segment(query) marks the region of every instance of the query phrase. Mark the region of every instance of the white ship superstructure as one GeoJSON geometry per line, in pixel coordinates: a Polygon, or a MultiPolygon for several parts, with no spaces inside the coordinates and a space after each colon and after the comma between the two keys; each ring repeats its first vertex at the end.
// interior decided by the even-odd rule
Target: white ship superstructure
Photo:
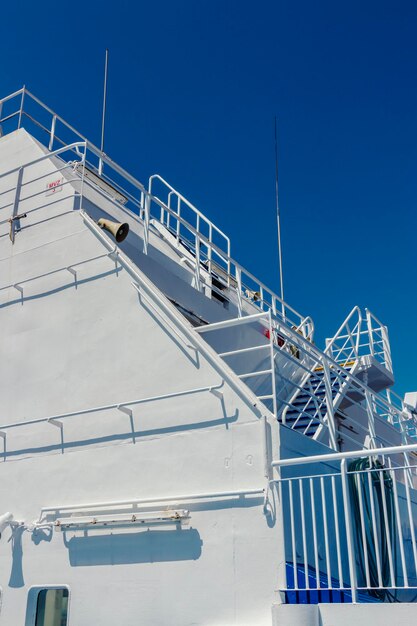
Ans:
{"type": "Polygon", "coordinates": [[[0,625],[15,626],[260,625],[370,624],[414,624],[417,594],[416,491],[416,392],[400,397],[393,392],[394,376],[387,328],[372,312],[355,307],[322,349],[314,343],[314,321],[298,313],[233,258],[229,236],[158,174],[143,184],[116,164],[24,88],[0,101],[0,387],[1,391],[0,436],[1,477],[0,486],[0,625]]]}

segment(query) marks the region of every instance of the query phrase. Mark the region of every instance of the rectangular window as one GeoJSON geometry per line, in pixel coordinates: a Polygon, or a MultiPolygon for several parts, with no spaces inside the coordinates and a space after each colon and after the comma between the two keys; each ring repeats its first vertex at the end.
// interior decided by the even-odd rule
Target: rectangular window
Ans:
{"type": "Polygon", "coordinates": [[[68,589],[64,588],[49,588],[39,590],[37,597],[35,626],[67,626],[68,621],[67,617],[68,613],[68,589]]]}

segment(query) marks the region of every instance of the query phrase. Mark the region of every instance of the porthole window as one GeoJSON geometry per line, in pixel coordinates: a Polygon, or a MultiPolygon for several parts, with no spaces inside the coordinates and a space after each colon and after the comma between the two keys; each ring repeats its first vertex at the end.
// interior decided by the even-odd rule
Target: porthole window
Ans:
{"type": "Polygon", "coordinates": [[[68,622],[68,601],[69,593],[67,588],[46,588],[37,590],[36,608],[34,626],[67,626],[68,622]]]}

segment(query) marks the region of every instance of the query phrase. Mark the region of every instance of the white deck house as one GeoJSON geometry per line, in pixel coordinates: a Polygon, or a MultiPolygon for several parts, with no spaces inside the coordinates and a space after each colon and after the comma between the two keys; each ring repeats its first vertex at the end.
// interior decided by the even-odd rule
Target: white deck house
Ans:
{"type": "Polygon", "coordinates": [[[394,379],[387,328],[372,313],[355,307],[323,349],[314,344],[314,320],[293,310],[232,257],[230,238],[158,174],[145,186],[112,161],[24,88],[0,101],[0,390],[1,394],[0,431],[0,626],[109,626],[168,625],[241,626],[361,624],[414,624],[417,594],[416,495],[416,395],[410,394],[406,402],[391,391],[394,379]],[[129,234],[120,244],[96,223],[102,218],[129,224],[129,234]]]}

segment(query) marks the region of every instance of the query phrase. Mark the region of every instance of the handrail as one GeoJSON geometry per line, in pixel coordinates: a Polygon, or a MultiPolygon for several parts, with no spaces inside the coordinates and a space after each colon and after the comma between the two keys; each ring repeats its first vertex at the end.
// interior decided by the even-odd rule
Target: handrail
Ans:
{"type": "MultiPolygon", "coordinates": [[[[52,152],[49,152],[43,156],[23,164],[5,172],[0,174],[0,178],[2,178],[9,175],[31,166],[58,155],[69,150],[71,150],[75,147],[86,147],[86,141],[76,142],[67,145],[52,152]]],[[[11,191],[15,188],[13,188],[9,191],[11,191]]],[[[32,180],[28,182],[33,182],[32,180]]]]}
{"type": "MultiPolygon", "coordinates": [[[[239,380],[231,369],[222,361],[218,358],[218,354],[195,332],[195,328],[180,315],[176,309],[138,269],[133,264],[128,257],[126,257],[117,247],[116,251],[118,260],[127,271],[141,286],[147,293],[152,300],[156,301],[163,316],[178,324],[180,330],[188,341],[205,356],[210,363],[214,366],[216,370],[221,370],[222,375],[229,383],[246,403],[260,415],[261,408],[258,405],[258,399],[254,393],[244,384],[239,380]]],[[[81,213],[85,222],[95,234],[101,242],[109,251],[113,249],[109,239],[83,209],[81,213]]]]}
{"type": "Polygon", "coordinates": [[[264,494],[266,489],[262,488],[252,489],[245,489],[230,491],[223,491],[202,493],[180,494],[148,498],[134,498],[125,500],[105,501],[89,503],[79,503],[60,505],[45,506],[41,508],[40,516],[38,521],[41,521],[44,514],[64,511],[88,509],[92,510],[96,509],[134,505],[139,505],[166,502],[171,502],[220,498],[241,497],[264,494]]]}
{"type": "MultiPolygon", "coordinates": [[[[290,408],[298,410],[298,415],[291,427],[296,428],[300,418],[309,419],[306,431],[317,422],[328,428],[332,446],[336,448],[336,435],[335,414],[338,402],[349,389],[353,389],[362,396],[363,405],[351,397],[351,403],[364,408],[368,416],[368,431],[374,446],[377,439],[374,423],[376,419],[384,419],[400,428],[403,435],[412,436],[407,429],[404,410],[394,406],[390,401],[377,394],[364,382],[329,355],[310,343],[282,321],[275,320],[273,327],[269,326],[269,338],[275,354],[274,359],[279,353],[284,354],[283,348],[291,343],[302,356],[297,359],[289,353],[285,354],[286,358],[294,363],[299,371],[304,371],[305,375],[299,383],[288,378],[281,372],[279,375],[283,382],[290,384],[295,391],[289,400],[278,398],[275,390],[271,397],[274,401],[274,413],[277,418],[277,400],[285,406],[280,419],[285,425],[287,412],[290,408]],[[323,377],[319,379],[314,388],[308,389],[307,382],[316,372],[319,365],[323,371],[323,377]],[[294,405],[294,401],[303,390],[309,395],[305,406],[294,405]],[[273,331],[277,332],[285,342],[281,345],[273,345],[273,331]],[[316,410],[312,413],[306,411],[307,404],[316,410]],[[303,357],[311,361],[303,364],[303,357]],[[319,397],[324,391],[324,398],[319,397]]],[[[195,328],[196,332],[202,334],[264,319],[269,324],[268,312],[250,315],[214,323],[195,328]]],[[[223,358],[252,350],[252,347],[245,347],[218,354],[223,358]]],[[[256,350],[269,347],[267,343],[262,346],[256,346],[256,350]]],[[[274,366],[270,370],[273,380],[275,380],[274,366]]],[[[253,370],[254,377],[257,370],[253,370]]]]}
{"type": "Polygon", "coordinates": [[[352,360],[369,354],[384,365],[388,370],[392,372],[392,365],[390,348],[387,329],[369,309],[365,309],[365,319],[359,307],[355,306],[343,322],[335,334],[332,339],[326,340],[326,346],[325,351],[327,354],[331,353],[338,362],[352,360]],[[350,326],[350,322],[355,315],[358,317],[353,327],[350,326]],[[375,321],[378,327],[372,326],[372,321],[375,321]]]}
{"type": "Polygon", "coordinates": [[[326,342],[325,352],[327,353],[330,352],[333,345],[336,341],[336,339],[340,336],[342,331],[347,325],[355,313],[359,314],[358,315],[359,321],[359,326],[362,322],[362,314],[360,308],[356,304],[351,311],[342,323],[331,340],[328,343],[326,342]]]}
{"type": "Polygon", "coordinates": [[[171,193],[175,194],[179,198],[200,217],[214,228],[218,233],[224,237],[228,244],[228,253],[230,257],[230,238],[210,220],[194,205],[179,192],[168,183],[160,174],[155,174],[150,176],[148,190],[150,195],[152,195],[152,184],[154,180],[158,180],[170,189],[171,193]]]}
{"type": "Polygon", "coordinates": [[[325,454],[310,456],[297,457],[288,459],[283,459],[273,460],[270,464],[274,467],[280,467],[294,465],[302,465],[311,463],[315,463],[365,457],[373,457],[390,455],[395,454],[404,454],[408,452],[417,452],[417,444],[408,444],[410,445],[395,446],[382,448],[364,449],[352,451],[325,454]]]}
{"type": "Polygon", "coordinates": [[[223,382],[212,385],[164,394],[137,399],[129,400],[73,411],[40,418],[36,418],[28,420],[23,420],[19,422],[14,422],[0,426],[0,431],[17,427],[49,422],[62,420],[66,418],[90,414],[108,410],[148,403],[160,400],[169,399],[186,395],[191,395],[196,393],[211,392],[221,389],[223,385],[223,382]]]}
{"type": "MultiPolygon", "coordinates": [[[[135,211],[139,210],[139,217],[145,211],[145,240],[149,226],[149,220],[146,220],[146,199],[158,201],[157,197],[152,197],[142,183],[117,164],[86,138],[27,89],[23,88],[0,100],[1,104],[20,96],[19,109],[15,115],[19,116],[18,129],[21,125],[22,113],[26,114],[27,103],[32,101],[45,110],[52,117],[50,130],[42,124],[42,131],[47,133],[50,137],[49,146],[50,151],[55,139],[65,144],[62,150],[71,149],[56,135],[56,124],[60,123],[68,130],[86,143],[86,151],[100,160],[97,168],[86,157],[85,162],[101,175],[111,184],[127,195],[134,204],[134,211],[129,207],[125,207],[135,215],[135,211]],[[108,176],[101,172],[104,163],[131,186],[139,192],[140,199],[136,200],[132,194],[108,176]]],[[[157,178],[194,212],[197,218],[204,220],[209,226],[209,237],[204,239],[203,234],[196,229],[195,238],[204,242],[210,256],[212,249],[223,261],[227,267],[226,273],[229,289],[233,290],[235,285],[229,285],[232,280],[242,287],[242,293],[237,293],[238,303],[244,297],[242,279],[242,274],[248,281],[252,281],[260,292],[260,298],[253,304],[262,310],[265,307],[270,308],[274,316],[279,314],[278,308],[284,309],[284,319],[286,310],[299,321],[289,322],[298,327],[311,338],[315,328],[311,322],[307,323],[306,319],[286,303],[281,300],[278,296],[230,256],[230,239],[202,213],[158,174],[151,177],[151,181],[157,178]],[[226,239],[226,252],[210,241],[213,230],[226,239]]],[[[200,251],[197,245],[196,250],[198,265],[195,270],[197,283],[200,279],[199,260],[200,251]]],[[[182,223],[191,232],[190,227],[173,211],[172,215],[182,223]]],[[[170,207],[162,203],[161,209],[168,212],[170,207]]],[[[30,119],[37,123],[36,119],[27,113],[30,119]]],[[[73,152],[76,147],[75,143],[71,144],[73,152]]]]}
{"type": "MultiPolygon", "coordinates": [[[[411,491],[416,474],[417,465],[408,463],[407,453],[417,453],[417,443],[409,446],[397,446],[278,460],[271,463],[278,473],[268,484],[279,493],[279,513],[286,522],[282,535],[282,550],[295,571],[292,584],[281,588],[290,591],[334,589],[340,592],[349,590],[353,604],[358,600],[358,591],[363,590],[381,601],[397,601],[397,591],[416,589],[417,549],[415,528],[416,504],[411,491]],[[282,474],[281,468],[306,465],[319,464],[314,470],[298,471],[282,474]],[[394,463],[391,455],[404,455],[404,462],[394,463]],[[326,467],[329,462],[340,462],[340,468],[326,467]],[[359,460],[348,465],[349,458],[359,460]],[[338,523],[343,516],[343,524],[338,523]]],[[[286,580],[285,569],[281,579],[286,580]]]]}

